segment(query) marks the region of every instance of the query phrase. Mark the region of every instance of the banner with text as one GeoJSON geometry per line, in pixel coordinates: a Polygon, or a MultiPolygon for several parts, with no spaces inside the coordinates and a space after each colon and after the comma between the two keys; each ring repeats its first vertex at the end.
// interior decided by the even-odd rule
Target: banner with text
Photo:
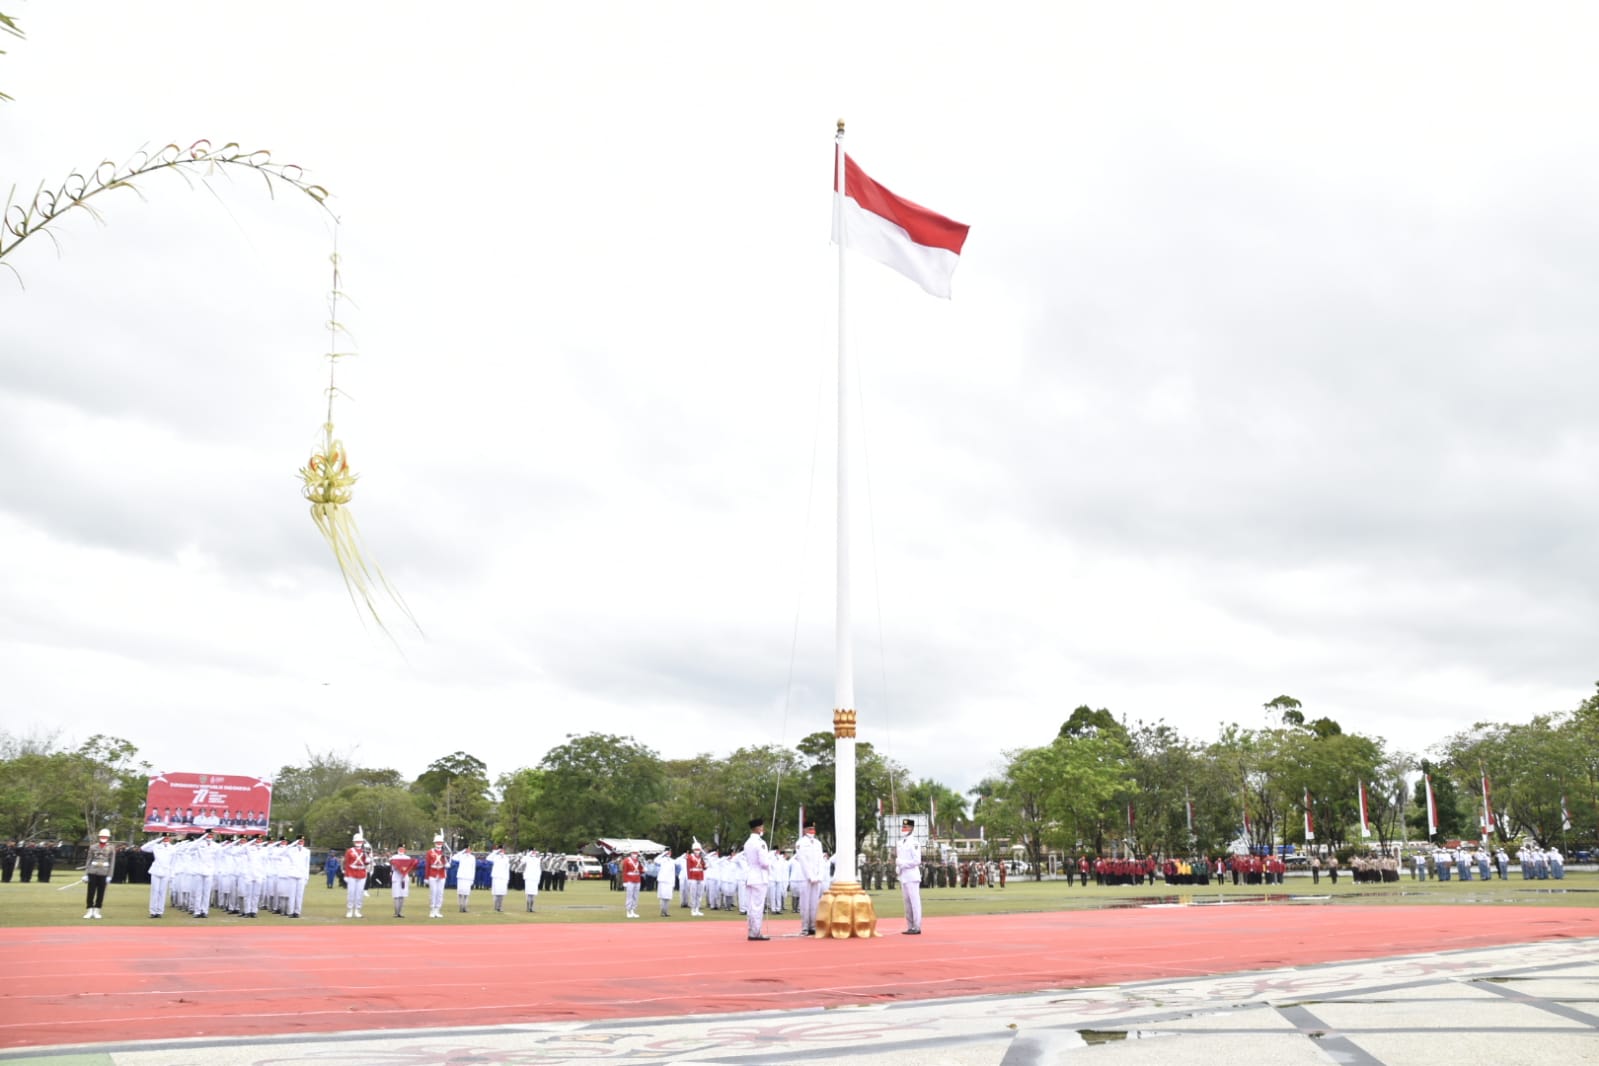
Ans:
{"type": "Polygon", "coordinates": [[[149,777],[145,814],[145,831],[179,834],[196,834],[209,830],[220,833],[264,836],[269,829],[272,783],[256,777],[181,772],[168,772],[149,777]]]}

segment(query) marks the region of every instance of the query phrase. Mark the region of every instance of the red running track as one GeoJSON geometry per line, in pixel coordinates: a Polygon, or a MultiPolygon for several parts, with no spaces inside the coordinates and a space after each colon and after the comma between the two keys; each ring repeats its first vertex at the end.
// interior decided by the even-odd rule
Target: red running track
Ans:
{"type": "Polygon", "coordinates": [[[158,1039],[461,1026],[826,1006],[1089,986],[1599,935],[1599,909],[1234,905],[947,918],[928,922],[924,936],[824,942],[795,936],[797,922],[768,920],[769,943],[748,943],[741,922],[488,927],[366,922],[316,927],[58,927],[0,930],[0,949],[9,963],[0,974],[0,1048],[158,1039]]]}

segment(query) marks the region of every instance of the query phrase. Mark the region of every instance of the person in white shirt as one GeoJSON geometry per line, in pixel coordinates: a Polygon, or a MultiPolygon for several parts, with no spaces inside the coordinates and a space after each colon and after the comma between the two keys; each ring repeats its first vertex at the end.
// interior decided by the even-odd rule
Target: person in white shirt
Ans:
{"type": "Polygon", "coordinates": [[[901,888],[907,926],[906,935],[921,935],[922,912],[919,892],[921,876],[921,848],[914,836],[915,823],[911,818],[902,821],[902,834],[896,849],[896,869],[901,888]]]}
{"type": "Polygon", "coordinates": [[[452,861],[456,868],[456,891],[458,899],[458,908],[460,913],[467,913],[469,899],[476,872],[476,855],[468,848],[454,854],[452,861]]]}
{"type": "Polygon", "coordinates": [[[816,836],[815,821],[807,821],[797,846],[790,874],[792,882],[798,886],[798,907],[802,925],[801,936],[815,936],[817,908],[828,863],[820,843],[816,836]]]}
{"type": "Polygon", "coordinates": [[[661,916],[670,917],[670,905],[676,888],[677,868],[669,849],[664,849],[657,859],[657,895],[659,899],[661,916]]]}
{"type": "Polygon", "coordinates": [[[774,914],[784,914],[784,899],[789,878],[789,861],[783,852],[774,849],[770,854],[771,865],[769,870],[770,882],[767,901],[768,910],[774,914]]]}
{"type": "Polygon", "coordinates": [[[496,845],[488,856],[490,867],[491,893],[493,897],[493,907],[496,912],[503,912],[504,898],[508,892],[510,875],[510,859],[501,845],[496,845]]]}
{"type": "Polygon", "coordinates": [[[526,901],[526,911],[534,914],[542,870],[542,857],[536,849],[530,849],[523,855],[523,872],[526,901]]]}
{"type": "Polygon", "coordinates": [[[173,869],[172,844],[168,835],[164,834],[141,845],[141,850],[153,855],[148,873],[150,878],[149,917],[154,920],[163,917],[168,896],[169,884],[173,869]]]}
{"type": "Polygon", "coordinates": [[[751,833],[742,850],[742,857],[746,867],[744,877],[744,906],[747,919],[747,939],[753,941],[763,941],[771,939],[762,932],[766,899],[770,880],[771,857],[764,840],[764,819],[757,817],[750,820],[751,833]]]}

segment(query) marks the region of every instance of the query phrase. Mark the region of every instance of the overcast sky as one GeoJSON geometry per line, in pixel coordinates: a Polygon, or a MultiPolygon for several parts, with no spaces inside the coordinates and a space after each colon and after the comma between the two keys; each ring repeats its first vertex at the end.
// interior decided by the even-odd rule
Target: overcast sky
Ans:
{"type": "Polygon", "coordinates": [[[20,192],[138,148],[205,137],[268,149],[331,190],[357,359],[343,364],[335,421],[360,477],[353,505],[371,555],[406,598],[426,635],[392,625],[399,650],[354,610],[297,485],[322,423],[331,220],[309,200],[234,173],[193,189],[170,174],[69,217],[7,258],[0,296],[0,728],[79,741],[98,731],[132,739],[156,768],[270,775],[315,749],[412,774],[459,749],[503,772],[534,763],[572,732],[629,734],[670,758],[795,740],[831,726],[838,259],[828,242],[834,120],[865,171],[895,191],[973,226],[947,303],[859,256],[847,269],[847,337],[859,380],[853,552],[859,734],[913,769],[964,791],[998,767],[1005,749],[1046,742],[1079,703],[1212,739],[1223,721],[1256,726],[1276,695],[1414,753],[1473,723],[1572,709],[1599,678],[1599,122],[1598,14],[1588,5],[893,5],[771,5],[10,3],[27,35],[1,58],[0,185],[20,192]]]}

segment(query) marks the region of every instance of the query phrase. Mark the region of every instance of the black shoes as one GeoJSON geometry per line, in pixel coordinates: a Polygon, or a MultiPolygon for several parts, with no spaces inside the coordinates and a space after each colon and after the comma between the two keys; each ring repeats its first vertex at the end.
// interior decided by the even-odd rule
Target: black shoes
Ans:
{"type": "Polygon", "coordinates": [[[750,936],[746,938],[751,941],[765,941],[770,940],[770,937],[763,935],[757,936],[750,936]]]}
{"type": "Polygon", "coordinates": [[[907,929],[904,935],[921,935],[922,930],[918,929],[907,929]]]}

